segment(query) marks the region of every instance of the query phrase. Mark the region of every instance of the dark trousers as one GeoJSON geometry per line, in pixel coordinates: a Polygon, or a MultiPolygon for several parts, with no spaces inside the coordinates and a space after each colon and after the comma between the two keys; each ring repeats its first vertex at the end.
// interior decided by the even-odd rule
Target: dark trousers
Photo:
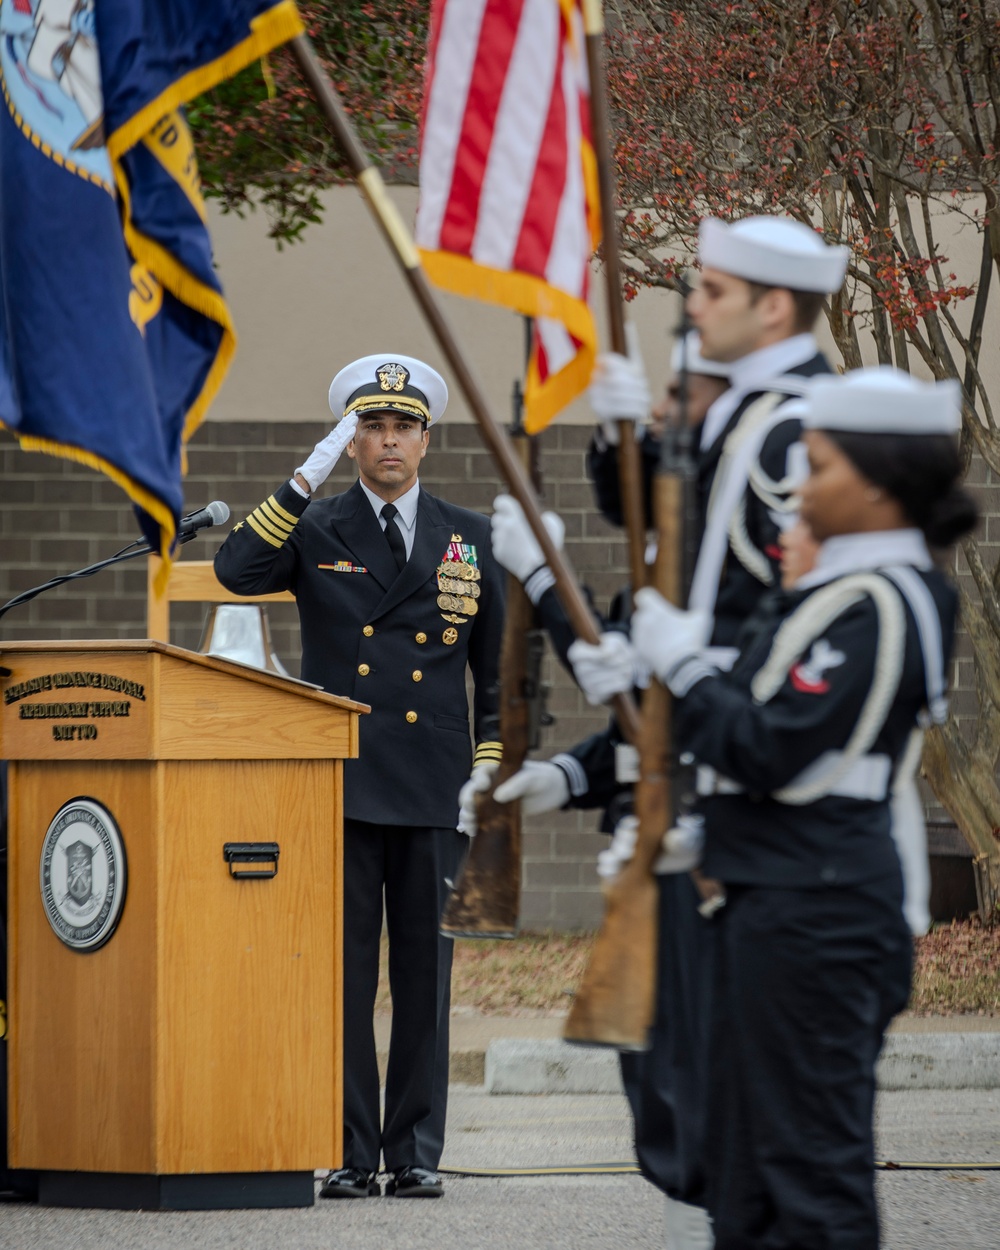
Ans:
{"type": "Polygon", "coordinates": [[[874,1070],[885,1027],[908,1000],[913,945],[901,911],[902,882],[895,878],[856,887],[807,891],[729,886],[727,903],[718,917],[707,1144],[709,1200],[718,1250],[876,1250],[880,1239],[874,1192],[873,1106],[875,1089],[874,1070]]]}
{"type": "Polygon", "coordinates": [[[687,873],[659,876],[656,1012],[648,1052],[621,1054],[622,1081],[633,1113],[637,1158],[644,1176],[672,1198],[703,1207],[706,1201],[703,1151],[706,1102],[714,921],[704,919],[697,911],[700,896],[687,873]]]}
{"type": "Polygon", "coordinates": [[[344,1165],[377,1172],[381,1152],[388,1172],[410,1165],[436,1170],[443,1147],[448,1088],[450,983],[453,942],[439,934],[439,921],[468,840],[453,829],[385,826],[346,819],[344,835],[344,1165]],[[373,1021],[377,989],[383,902],[389,941],[389,979],[393,1013],[385,1093],[384,1125],[380,1130],[380,1094],[373,1021]]]}

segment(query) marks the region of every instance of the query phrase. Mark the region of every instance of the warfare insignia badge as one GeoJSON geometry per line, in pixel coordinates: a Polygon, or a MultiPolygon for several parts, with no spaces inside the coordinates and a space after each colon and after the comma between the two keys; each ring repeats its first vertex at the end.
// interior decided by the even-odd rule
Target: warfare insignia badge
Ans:
{"type": "Polygon", "coordinates": [[[458,639],[458,630],[452,627],[448,627],[442,634],[442,640],[445,645],[453,645],[458,639]]]}
{"type": "Polygon", "coordinates": [[[397,363],[384,363],[377,371],[377,378],[381,390],[399,392],[403,390],[409,378],[409,371],[403,366],[397,363]]]}
{"type": "Polygon", "coordinates": [[[113,935],[124,905],[127,878],[125,852],[120,833],[110,812],[91,798],[78,797],[64,804],[55,815],[43,840],[39,873],[39,881],[43,907],[51,927],[60,941],[75,951],[88,952],[98,949],[113,935]]]}

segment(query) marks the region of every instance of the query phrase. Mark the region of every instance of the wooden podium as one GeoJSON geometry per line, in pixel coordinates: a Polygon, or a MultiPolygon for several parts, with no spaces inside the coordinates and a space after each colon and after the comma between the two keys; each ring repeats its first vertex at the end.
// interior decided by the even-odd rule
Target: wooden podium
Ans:
{"type": "Polygon", "coordinates": [[[314,1168],[337,1166],[341,1158],[342,760],[357,755],[359,704],[271,674],[153,641],[15,643],[0,646],[0,755],[9,766],[9,1150],[11,1166],[38,1170],[43,1204],[136,1209],[194,1209],[312,1205],[314,1168]]]}

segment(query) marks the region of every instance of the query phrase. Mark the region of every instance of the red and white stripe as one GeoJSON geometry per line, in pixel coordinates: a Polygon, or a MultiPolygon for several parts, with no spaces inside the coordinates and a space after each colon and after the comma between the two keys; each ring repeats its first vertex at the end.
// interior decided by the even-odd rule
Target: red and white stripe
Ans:
{"type": "Polygon", "coordinates": [[[590,258],[598,240],[596,167],[590,142],[589,95],[581,0],[434,0],[420,156],[420,198],[415,235],[429,278],[447,289],[507,306],[536,319],[536,352],[526,388],[526,425],[538,430],[588,384],[597,335],[587,303],[590,258]]]}

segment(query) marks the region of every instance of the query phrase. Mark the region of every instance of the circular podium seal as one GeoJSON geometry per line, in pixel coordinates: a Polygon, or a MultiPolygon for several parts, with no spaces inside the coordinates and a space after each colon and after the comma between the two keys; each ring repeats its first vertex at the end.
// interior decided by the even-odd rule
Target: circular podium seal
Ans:
{"type": "Polygon", "coordinates": [[[55,815],[43,840],[40,863],[40,892],[47,918],[57,937],[71,949],[82,952],[95,951],[110,939],[120,918],[126,892],[127,870],[124,846],[114,818],[107,809],[93,799],[79,796],[64,804],[55,815]]]}

